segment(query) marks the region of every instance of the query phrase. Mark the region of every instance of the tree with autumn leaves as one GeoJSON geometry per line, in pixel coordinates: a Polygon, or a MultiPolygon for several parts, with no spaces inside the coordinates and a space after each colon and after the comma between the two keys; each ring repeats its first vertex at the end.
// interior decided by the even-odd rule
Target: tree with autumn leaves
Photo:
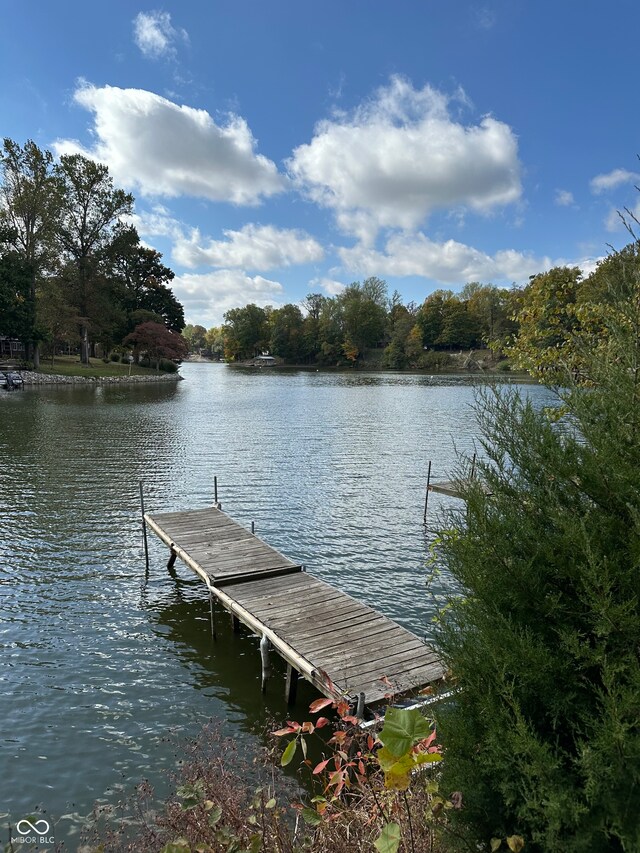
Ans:
{"type": "Polygon", "coordinates": [[[161,253],[141,245],[137,232],[128,221],[133,209],[133,196],[114,186],[107,167],[80,155],[63,155],[56,163],[50,151],[43,151],[31,140],[22,146],[6,138],[0,148],[0,276],[3,296],[11,309],[2,315],[0,333],[24,341],[27,358],[38,366],[40,346],[64,342],[80,348],[81,359],[85,364],[97,343],[107,352],[143,321],[159,322],[177,333],[184,327],[183,309],[167,285],[175,277],[172,271],[161,263],[161,253]]]}

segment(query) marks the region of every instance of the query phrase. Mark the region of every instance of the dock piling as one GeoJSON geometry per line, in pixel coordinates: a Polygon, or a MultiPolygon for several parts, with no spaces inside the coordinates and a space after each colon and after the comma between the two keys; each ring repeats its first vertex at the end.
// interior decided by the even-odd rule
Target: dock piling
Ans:
{"type": "Polygon", "coordinates": [[[167,563],[167,569],[170,570],[172,569],[176,561],[177,555],[174,549],[172,549],[174,548],[170,549],[170,554],[169,559],[167,563]]]}
{"type": "Polygon", "coordinates": [[[218,489],[217,476],[214,476],[214,505],[216,509],[221,509],[222,507],[221,503],[218,500],[218,489]]]}
{"type": "Polygon", "coordinates": [[[356,716],[358,720],[364,719],[365,701],[365,692],[359,692],[358,697],[356,711],[356,716]]]}
{"type": "Polygon", "coordinates": [[[216,628],[215,616],[214,607],[214,596],[213,591],[209,590],[210,615],[210,619],[212,639],[217,641],[216,628]]]}
{"type": "Polygon", "coordinates": [[[292,705],[295,704],[297,692],[297,688],[299,676],[299,672],[289,663],[287,662],[285,692],[285,697],[288,705],[292,705]]]}
{"type": "Polygon", "coordinates": [[[261,679],[261,687],[262,693],[266,693],[266,685],[270,672],[270,662],[269,658],[270,646],[270,642],[265,633],[260,640],[260,651],[262,668],[261,679]]]}
{"type": "Polygon", "coordinates": [[[429,492],[430,487],[431,469],[431,464],[432,466],[431,459],[428,464],[427,481],[424,507],[423,522],[426,526],[429,492]]]}
{"type": "Polygon", "coordinates": [[[146,573],[149,574],[149,562],[148,545],[146,524],[143,487],[143,481],[139,480],[139,490],[141,510],[141,521],[142,525],[145,559],[146,573]]]}

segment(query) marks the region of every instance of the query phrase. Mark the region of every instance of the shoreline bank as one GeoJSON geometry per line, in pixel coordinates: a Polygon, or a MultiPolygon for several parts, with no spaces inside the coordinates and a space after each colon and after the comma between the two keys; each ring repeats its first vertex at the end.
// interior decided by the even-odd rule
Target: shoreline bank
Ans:
{"type": "Polygon", "coordinates": [[[185,378],[178,373],[151,375],[111,376],[98,377],[80,376],[72,376],[60,374],[50,374],[33,371],[19,371],[25,386],[84,384],[123,384],[180,381],[185,378]]]}

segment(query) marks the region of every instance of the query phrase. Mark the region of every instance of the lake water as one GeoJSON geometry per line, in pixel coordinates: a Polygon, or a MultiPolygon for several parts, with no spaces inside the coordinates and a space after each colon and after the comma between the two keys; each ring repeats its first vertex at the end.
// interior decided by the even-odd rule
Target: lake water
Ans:
{"type": "MultiPolygon", "coordinates": [[[[432,458],[435,479],[451,473],[458,451],[471,452],[477,437],[472,388],[465,380],[401,374],[248,371],[212,364],[186,364],[181,369],[186,381],[175,384],[39,388],[3,395],[0,401],[0,636],[1,720],[0,824],[35,813],[56,823],[55,836],[74,850],[82,819],[96,802],[113,803],[146,777],[162,792],[167,769],[175,765],[174,737],[193,736],[210,717],[222,720],[226,731],[250,748],[261,742],[264,716],[285,717],[283,667],[277,665],[266,698],[261,695],[258,641],[245,632],[235,636],[220,615],[218,642],[211,642],[205,586],[182,568],[175,579],[166,571],[167,550],[150,534],[150,574],[145,581],[138,485],[143,480],[148,512],[203,507],[213,502],[213,477],[217,474],[222,508],[289,557],[428,639],[437,597],[446,591],[446,576],[428,593],[425,583],[429,541],[422,524],[427,465],[432,458]]],[[[300,685],[300,708],[315,696],[308,685],[300,685]]],[[[542,398],[545,390],[529,385],[526,392],[542,398]]]]}

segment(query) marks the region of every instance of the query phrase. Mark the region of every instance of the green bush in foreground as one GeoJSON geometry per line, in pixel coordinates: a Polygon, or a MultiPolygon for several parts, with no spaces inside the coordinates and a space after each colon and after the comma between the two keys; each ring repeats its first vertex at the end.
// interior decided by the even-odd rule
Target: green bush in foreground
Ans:
{"type": "Polygon", "coordinates": [[[583,385],[571,383],[556,392],[558,408],[539,411],[513,391],[490,391],[480,395],[478,407],[487,462],[479,467],[479,478],[492,492],[489,498],[477,480],[466,489],[467,507],[453,515],[439,542],[443,558],[466,594],[452,601],[441,617],[440,646],[462,689],[454,704],[437,718],[444,749],[443,787],[465,791],[464,821],[489,848],[492,839],[515,833],[524,838],[526,851],[581,853],[640,850],[640,282],[634,276],[610,282],[612,300],[606,314],[607,335],[584,356],[583,385]]]}

